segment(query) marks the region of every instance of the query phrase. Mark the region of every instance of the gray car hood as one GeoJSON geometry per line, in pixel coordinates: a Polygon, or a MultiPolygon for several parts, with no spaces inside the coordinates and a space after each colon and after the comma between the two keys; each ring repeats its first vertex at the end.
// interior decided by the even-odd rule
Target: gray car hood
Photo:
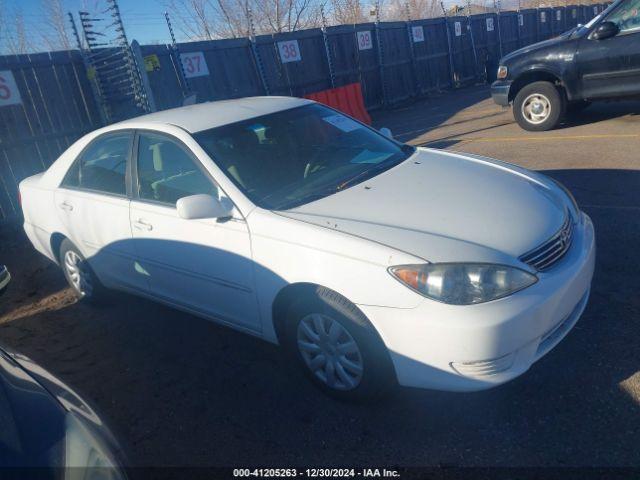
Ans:
{"type": "Polygon", "coordinates": [[[517,264],[517,257],[539,245],[554,234],[562,225],[567,209],[561,193],[542,175],[492,160],[427,149],[419,149],[411,158],[376,177],[330,196],[278,214],[371,240],[431,261],[487,261],[517,264]]]}

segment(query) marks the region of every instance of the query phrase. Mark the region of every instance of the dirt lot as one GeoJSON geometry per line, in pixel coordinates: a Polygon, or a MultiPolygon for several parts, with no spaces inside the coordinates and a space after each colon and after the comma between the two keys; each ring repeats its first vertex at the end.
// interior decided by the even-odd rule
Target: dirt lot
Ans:
{"type": "Polygon", "coordinates": [[[525,133],[514,124],[510,113],[491,103],[485,86],[442,95],[407,108],[375,114],[376,126],[389,126],[399,139],[412,143],[482,154],[542,170],[566,183],[595,223],[599,250],[592,296],[585,314],[572,333],[523,377],[491,391],[469,394],[453,394],[405,389],[385,403],[365,406],[345,405],[322,396],[294,370],[287,366],[276,348],[261,341],[153,303],[124,295],[115,295],[113,304],[99,308],[74,303],[58,270],[33,251],[17,228],[4,227],[0,232],[0,262],[7,263],[15,279],[8,294],[0,299],[0,341],[28,355],[83,393],[107,419],[128,450],[132,465],[298,465],[563,466],[640,466],[640,247],[640,116],[640,103],[624,103],[593,106],[558,130],[544,133],[525,133]]]}

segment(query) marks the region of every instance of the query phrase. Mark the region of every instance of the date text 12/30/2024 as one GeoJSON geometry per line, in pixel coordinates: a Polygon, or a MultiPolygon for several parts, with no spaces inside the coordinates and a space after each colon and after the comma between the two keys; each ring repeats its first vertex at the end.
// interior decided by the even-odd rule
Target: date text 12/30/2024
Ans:
{"type": "Polygon", "coordinates": [[[233,477],[286,478],[302,477],[311,478],[356,478],[360,477],[365,478],[399,478],[401,474],[396,470],[381,468],[363,468],[359,469],[339,468],[309,468],[305,469],[285,468],[272,468],[242,469],[233,469],[233,477]]]}

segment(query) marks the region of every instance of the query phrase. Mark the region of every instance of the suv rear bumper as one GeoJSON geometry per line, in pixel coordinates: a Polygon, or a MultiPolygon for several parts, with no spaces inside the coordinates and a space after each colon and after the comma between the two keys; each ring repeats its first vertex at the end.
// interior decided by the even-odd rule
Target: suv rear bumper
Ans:
{"type": "Polygon", "coordinates": [[[511,81],[499,80],[494,82],[491,86],[491,95],[495,103],[502,106],[509,106],[509,93],[511,85],[511,81]]]}

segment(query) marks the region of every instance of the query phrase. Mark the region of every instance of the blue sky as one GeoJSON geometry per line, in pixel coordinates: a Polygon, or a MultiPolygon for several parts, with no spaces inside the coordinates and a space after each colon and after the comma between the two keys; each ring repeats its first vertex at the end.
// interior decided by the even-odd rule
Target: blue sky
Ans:
{"type": "MultiPolygon", "coordinates": [[[[163,14],[166,9],[167,0],[118,0],[126,32],[130,40],[137,39],[140,43],[171,42],[163,14]]],[[[45,18],[42,9],[42,0],[3,0],[10,7],[4,10],[11,11],[15,7],[22,11],[28,31],[35,31],[45,18]]],[[[94,6],[104,8],[106,0],[62,0],[66,11],[71,11],[75,16],[79,10],[86,8],[90,11],[94,11],[94,6]]],[[[176,32],[180,40],[180,32],[176,32]]]]}

